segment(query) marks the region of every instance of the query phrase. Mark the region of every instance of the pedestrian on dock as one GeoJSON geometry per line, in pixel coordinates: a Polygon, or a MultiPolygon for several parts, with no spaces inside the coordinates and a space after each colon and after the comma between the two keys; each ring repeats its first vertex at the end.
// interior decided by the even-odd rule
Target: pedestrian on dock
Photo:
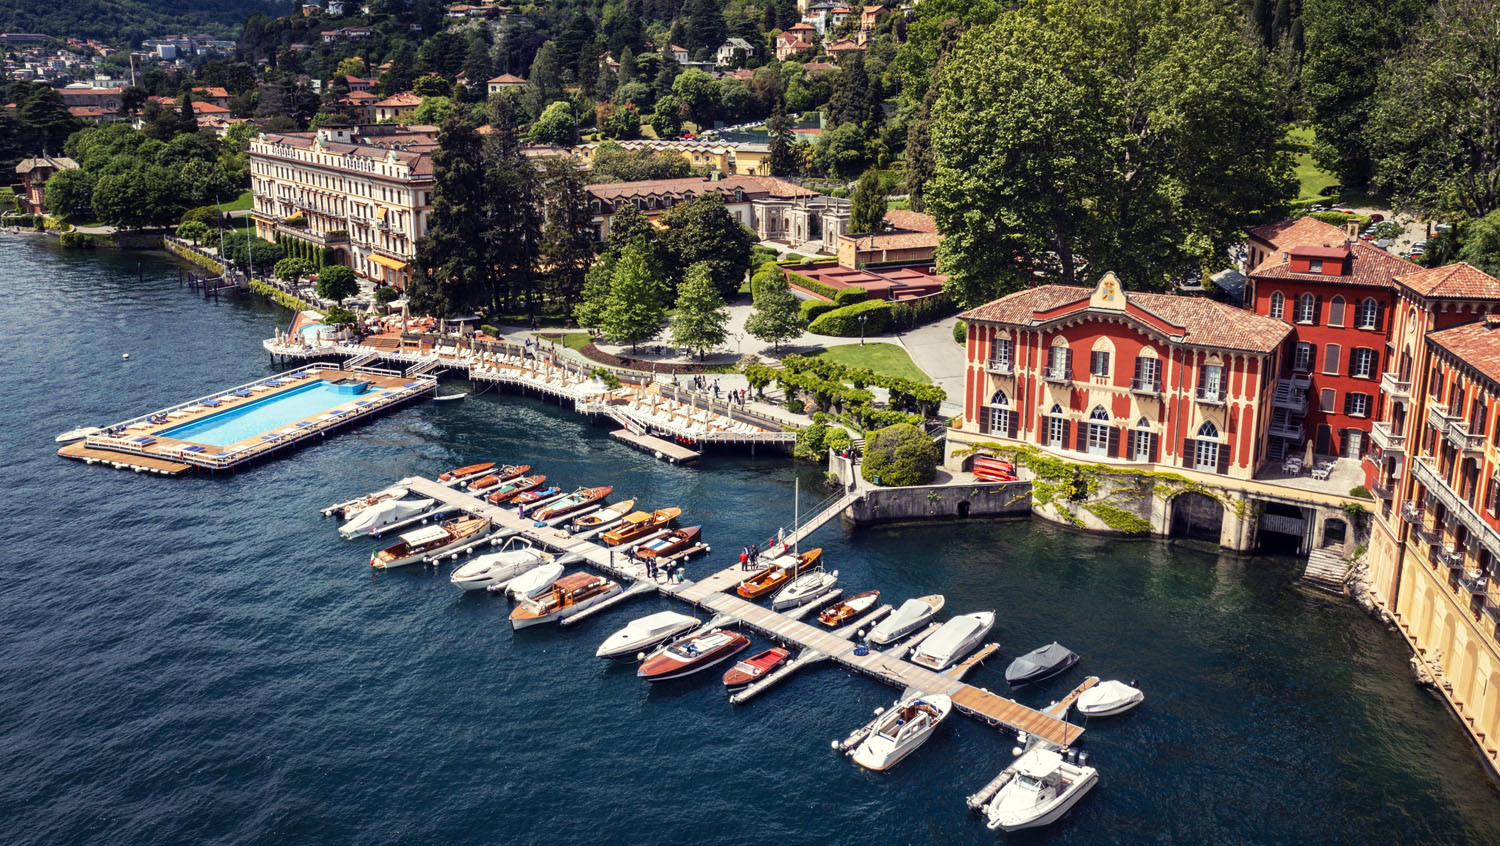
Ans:
{"type": "Polygon", "coordinates": [[[749,554],[749,546],[744,546],[739,557],[740,569],[744,571],[748,570],[749,554]]]}
{"type": "Polygon", "coordinates": [[[749,555],[751,564],[753,566],[757,564],[759,559],[760,551],[758,544],[751,546],[749,555]]]}

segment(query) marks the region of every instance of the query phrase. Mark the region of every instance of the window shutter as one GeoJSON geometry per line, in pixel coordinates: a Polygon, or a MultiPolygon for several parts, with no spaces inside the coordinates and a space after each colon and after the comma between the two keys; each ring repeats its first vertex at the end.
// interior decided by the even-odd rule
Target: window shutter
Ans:
{"type": "Polygon", "coordinates": [[[1217,472],[1222,475],[1228,472],[1230,456],[1230,445],[1226,443],[1219,445],[1218,452],[1218,463],[1217,472]]]}
{"type": "Polygon", "coordinates": [[[1110,371],[1110,353],[1106,351],[1101,353],[1101,365],[1099,373],[1102,376],[1107,376],[1110,371]]]}
{"type": "Polygon", "coordinates": [[[1120,429],[1115,427],[1110,427],[1108,439],[1108,455],[1112,458],[1119,458],[1120,436],[1120,429]]]}
{"type": "Polygon", "coordinates": [[[1144,359],[1138,355],[1135,360],[1134,373],[1134,380],[1140,380],[1142,376],[1142,371],[1144,359]]]}
{"type": "Polygon", "coordinates": [[[1073,367],[1073,350],[1069,348],[1065,350],[1064,363],[1064,377],[1071,380],[1074,372],[1073,367]]]}
{"type": "Polygon", "coordinates": [[[1008,436],[1013,439],[1017,436],[1017,432],[1019,411],[1011,411],[1008,415],[1008,436]]]}
{"type": "Polygon", "coordinates": [[[1180,464],[1184,467],[1191,467],[1195,466],[1196,456],[1196,441],[1191,438],[1186,438],[1184,442],[1183,452],[1180,456],[1180,464]]]}
{"type": "MultiPolygon", "coordinates": [[[[1322,371],[1326,373],[1337,373],[1339,367],[1340,347],[1334,344],[1330,344],[1325,346],[1322,371]]],[[[1353,355],[1351,355],[1351,361],[1350,365],[1352,373],[1352,366],[1353,355]]]]}
{"type": "Polygon", "coordinates": [[[1087,439],[1090,426],[1085,423],[1081,422],[1077,428],[1075,440],[1075,449],[1079,452],[1086,452],[1087,448],[1087,439]]]}
{"type": "Polygon", "coordinates": [[[1062,420],[1062,435],[1061,442],[1064,449],[1068,445],[1071,429],[1071,420],[1062,420]]]}
{"type": "Polygon", "coordinates": [[[1321,307],[1322,301],[1321,295],[1314,296],[1314,306],[1312,320],[1311,322],[1316,325],[1318,323],[1322,313],[1321,307]]]}
{"type": "Polygon", "coordinates": [[[1159,444],[1160,438],[1159,434],[1153,433],[1150,436],[1150,450],[1149,448],[1150,460],[1153,463],[1159,463],[1160,456],[1159,453],[1159,444]]]}

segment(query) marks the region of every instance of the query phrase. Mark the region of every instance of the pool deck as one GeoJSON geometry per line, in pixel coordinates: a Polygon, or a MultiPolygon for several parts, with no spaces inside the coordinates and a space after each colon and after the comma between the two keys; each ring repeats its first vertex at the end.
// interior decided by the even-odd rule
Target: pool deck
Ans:
{"type": "Polygon", "coordinates": [[[321,365],[309,365],[105,427],[108,432],[59,448],[59,456],[140,472],[177,475],[196,468],[212,472],[237,470],[252,462],[320,439],[352,423],[434,392],[437,382],[432,376],[419,375],[410,377],[363,372],[358,373],[321,365]],[[315,380],[331,382],[353,377],[372,384],[363,394],[350,394],[348,402],[224,446],[202,444],[159,434],[165,431],[301,388],[315,380]]]}

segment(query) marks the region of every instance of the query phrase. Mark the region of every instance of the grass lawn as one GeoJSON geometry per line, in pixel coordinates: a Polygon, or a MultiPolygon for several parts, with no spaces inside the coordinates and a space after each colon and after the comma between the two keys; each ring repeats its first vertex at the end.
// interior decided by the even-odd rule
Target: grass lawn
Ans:
{"type": "Polygon", "coordinates": [[[221,208],[225,212],[240,210],[248,210],[252,208],[253,202],[252,191],[246,190],[235,199],[233,201],[222,204],[221,208]]]}
{"type": "Polygon", "coordinates": [[[590,334],[586,332],[571,332],[563,334],[562,338],[562,342],[565,347],[572,350],[580,350],[592,341],[590,334]]]}
{"type": "Polygon", "coordinates": [[[808,355],[830,360],[848,366],[866,369],[923,383],[931,382],[926,374],[917,367],[903,348],[895,344],[883,343],[868,343],[864,345],[853,344],[830,347],[808,355]]]}
{"type": "Polygon", "coordinates": [[[1298,200],[1310,200],[1323,196],[1326,189],[1330,186],[1338,184],[1337,177],[1316,165],[1311,152],[1311,146],[1314,140],[1314,131],[1309,127],[1293,127],[1288,129],[1286,138],[1294,148],[1295,171],[1299,184],[1298,200]]]}

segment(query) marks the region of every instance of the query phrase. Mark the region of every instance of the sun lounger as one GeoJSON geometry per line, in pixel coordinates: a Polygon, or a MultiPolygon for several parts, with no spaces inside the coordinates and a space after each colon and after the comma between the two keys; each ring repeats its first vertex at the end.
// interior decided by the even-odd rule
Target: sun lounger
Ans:
{"type": "Polygon", "coordinates": [[[233,392],[233,395],[239,397],[247,397],[251,396],[251,392],[246,389],[240,389],[233,392]]]}
{"type": "Polygon", "coordinates": [[[260,439],[264,441],[274,442],[281,439],[280,435],[273,433],[268,433],[260,435],[260,439]]]}
{"type": "Polygon", "coordinates": [[[139,436],[128,441],[128,442],[137,446],[144,447],[157,442],[156,438],[149,436],[139,436]]]}
{"type": "Polygon", "coordinates": [[[204,407],[211,408],[215,408],[222,404],[221,401],[214,399],[204,399],[206,400],[201,400],[199,404],[204,407]]]}
{"type": "Polygon", "coordinates": [[[284,382],[277,380],[269,380],[263,383],[266,387],[278,387],[283,386],[284,382]]]}
{"type": "Polygon", "coordinates": [[[303,372],[299,372],[295,373],[289,374],[284,378],[290,379],[297,380],[308,378],[310,374],[303,372]]]}
{"type": "Polygon", "coordinates": [[[258,384],[251,386],[249,390],[252,392],[262,392],[266,391],[270,389],[267,385],[263,384],[258,384]]]}
{"type": "Polygon", "coordinates": [[[315,424],[309,421],[300,421],[295,424],[295,426],[300,429],[305,429],[313,427],[315,424]]]}

